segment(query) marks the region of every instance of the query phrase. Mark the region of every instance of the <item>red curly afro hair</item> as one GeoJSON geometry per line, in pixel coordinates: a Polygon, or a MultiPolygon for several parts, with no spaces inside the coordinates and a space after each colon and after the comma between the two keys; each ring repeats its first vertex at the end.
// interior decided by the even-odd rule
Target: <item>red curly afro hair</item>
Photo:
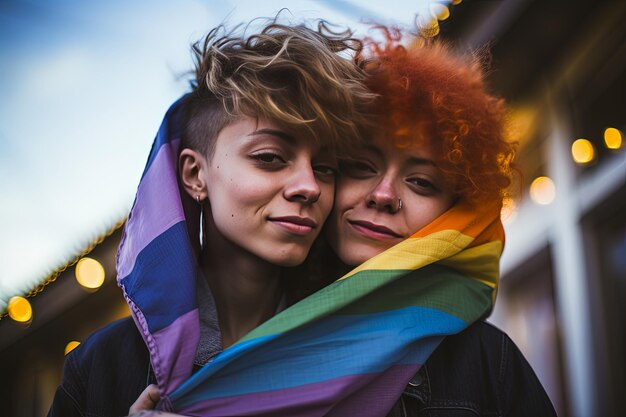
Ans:
{"type": "Polygon", "coordinates": [[[357,57],[358,64],[370,75],[367,82],[371,91],[378,95],[374,111],[379,117],[381,129],[378,133],[387,135],[399,147],[418,146],[426,141],[432,148],[436,156],[438,165],[457,196],[471,203],[504,198],[515,170],[512,165],[515,153],[515,147],[504,139],[506,107],[503,100],[488,94],[484,80],[484,70],[478,57],[474,54],[469,56],[458,53],[440,41],[426,41],[415,37],[409,45],[400,42],[408,36],[399,30],[379,27],[385,35],[383,43],[367,39],[370,53],[367,57],[357,57]]]}

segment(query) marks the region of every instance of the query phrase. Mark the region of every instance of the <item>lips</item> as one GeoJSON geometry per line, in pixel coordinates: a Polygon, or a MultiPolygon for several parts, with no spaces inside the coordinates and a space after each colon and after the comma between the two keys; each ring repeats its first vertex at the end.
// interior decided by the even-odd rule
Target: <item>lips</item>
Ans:
{"type": "Polygon", "coordinates": [[[402,236],[387,227],[366,221],[356,220],[349,220],[348,223],[359,233],[368,237],[378,239],[395,239],[402,238],[402,236]]]}
{"type": "Polygon", "coordinates": [[[281,217],[274,217],[267,219],[271,222],[275,224],[290,233],[298,235],[305,235],[309,233],[314,229],[317,228],[317,223],[313,220],[309,218],[305,218],[296,216],[285,216],[281,217]]]}

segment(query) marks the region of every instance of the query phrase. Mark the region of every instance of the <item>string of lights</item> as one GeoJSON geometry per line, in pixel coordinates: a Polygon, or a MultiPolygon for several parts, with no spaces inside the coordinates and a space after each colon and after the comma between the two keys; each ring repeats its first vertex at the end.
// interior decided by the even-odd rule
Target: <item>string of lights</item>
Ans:
{"type": "MultiPolygon", "coordinates": [[[[547,176],[540,176],[532,180],[530,187],[530,196],[534,203],[541,205],[548,205],[553,201],[556,195],[556,186],[552,179],[547,176]]],[[[572,143],[571,148],[571,155],[574,162],[581,166],[589,166],[595,162],[598,154],[592,141],[584,138],[579,138],[572,143]]],[[[620,150],[623,145],[623,134],[618,128],[610,127],[605,129],[603,137],[605,147],[610,151],[615,152],[620,150]]]]}
{"type": "Polygon", "coordinates": [[[100,262],[95,259],[86,257],[95,247],[101,243],[124,225],[126,217],[116,223],[107,231],[95,239],[79,253],[69,261],[49,274],[39,285],[23,296],[14,296],[9,300],[6,311],[0,314],[0,320],[9,317],[15,321],[22,324],[27,324],[32,321],[33,314],[32,307],[28,299],[36,296],[42,292],[48,285],[56,281],[59,275],[71,267],[76,265],[75,275],[78,283],[88,289],[96,289],[100,287],[104,281],[105,272],[100,262]]]}

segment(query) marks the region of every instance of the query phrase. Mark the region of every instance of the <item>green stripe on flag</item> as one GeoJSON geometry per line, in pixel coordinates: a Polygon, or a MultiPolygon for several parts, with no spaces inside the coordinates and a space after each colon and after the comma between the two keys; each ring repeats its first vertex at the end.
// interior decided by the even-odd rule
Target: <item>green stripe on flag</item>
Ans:
{"type": "Polygon", "coordinates": [[[417,270],[364,270],[344,280],[335,282],[290,307],[255,329],[237,343],[257,338],[285,332],[330,314],[364,314],[391,310],[408,306],[419,306],[437,309],[470,323],[478,319],[491,308],[492,296],[493,291],[490,287],[449,268],[437,265],[430,265],[417,270]]]}

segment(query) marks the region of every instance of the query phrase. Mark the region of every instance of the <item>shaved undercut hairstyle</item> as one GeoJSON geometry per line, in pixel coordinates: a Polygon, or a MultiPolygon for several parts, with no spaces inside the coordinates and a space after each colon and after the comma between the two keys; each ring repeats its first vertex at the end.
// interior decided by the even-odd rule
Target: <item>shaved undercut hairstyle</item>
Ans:
{"type": "Polygon", "coordinates": [[[196,61],[195,80],[192,84],[192,92],[186,97],[182,138],[182,147],[198,150],[208,157],[212,156],[216,138],[221,130],[241,116],[262,118],[275,123],[295,135],[302,135],[340,154],[354,148],[360,142],[369,119],[365,111],[374,96],[363,84],[364,73],[351,58],[362,50],[361,42],[353,38],[351,31],[333,32],[325,21],[319,21],[315,30],[303,24],[291,26],[279,24],[274,20],[265,26],[260,32],[248,35],[225,31],[223,27],[215,28],[202,40],[192,46],[196,61]]]}

